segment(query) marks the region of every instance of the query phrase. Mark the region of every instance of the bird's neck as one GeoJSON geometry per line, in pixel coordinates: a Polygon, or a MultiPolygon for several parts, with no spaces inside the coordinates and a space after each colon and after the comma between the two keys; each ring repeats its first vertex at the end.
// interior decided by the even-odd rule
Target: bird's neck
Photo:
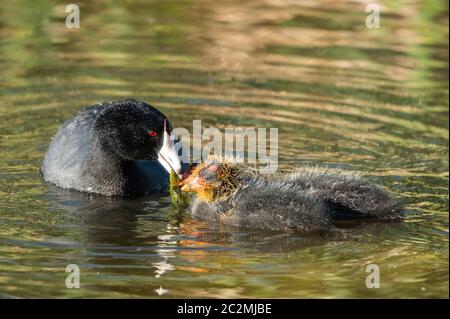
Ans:
{"type": "Polygon", "coordinates": [[[100,191],[112,195],[122,193],[126,185],[126,176],[123,169],[125,160],[121,159],[118,155],[104,147],[97,139],[92,142],[89,158],[87,162],[83,173],[89,184],[94,185],[97,189],[92,191],[100,191]]]}

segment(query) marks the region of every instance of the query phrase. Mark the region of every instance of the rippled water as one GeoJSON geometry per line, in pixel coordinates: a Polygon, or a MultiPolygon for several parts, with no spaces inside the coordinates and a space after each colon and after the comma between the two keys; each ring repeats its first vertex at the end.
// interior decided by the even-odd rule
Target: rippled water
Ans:
{"type": "Polygon", "coordinates": [[[226,297],[448,297],[448,1],[382,1],[380,30],[365,28],[365,4],[355,1],[283,1],[279,0],[221,1],[80,1],[81,29],[69,30],[64,27],[66,2],[47,0],[37,2],[1,0],[0,8],[0,297],[226,297]],[[160,108],[178,126],[190,128],[194,119],[201,119],[204,126],[279,127],[280,169],[285,170],[304,163],[320,163],[346,170],[358,171],[402,197],[413,214],[404,223],[370,223],[342,229],[327,236],[302,236],[294,234],[253,232],[240,229],[221,228],[194,222],[176,228],[169,223],[170,201],[166,194],[123,200],[89,196],[45,185],[39,175],[39,166],[51,138],[60,124],[83,106],[129,96],[140,98],[160,108]],[[381,289],[365,288],[365,266],[373,262],[381,266],[381,289]],[[81,271],[81,289],[65,289],[66,264],[79,264],[81,271]]]}

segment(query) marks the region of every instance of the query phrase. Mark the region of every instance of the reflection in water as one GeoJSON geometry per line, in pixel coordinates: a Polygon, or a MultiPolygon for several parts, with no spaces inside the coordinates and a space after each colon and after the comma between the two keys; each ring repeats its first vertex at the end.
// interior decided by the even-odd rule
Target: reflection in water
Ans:
{"type": "Polygon", "coordinates": [[[382,1],[381,29],[371,31],[365,27],[365,3],[350,1],[283,1],[279,0],[221,1],[128,1],[123,3],[79,1],[82,16],[80,30],[65,29],[65,3],[58,0],[46,0],[32,5],[10,0],[0,2],[0,177],[0,296],[11,297],[327,297],[448,297],[448,5],[446,1],[382,1]],[[281,171],[306,163],[318,163],[346,170],[355,170],[401,196],[413,213],[404,223],[362,223],[343,226],[319,237],[228,228],[192,221],[177,226],[173,221],[168,193],[133,199],[107,198],[61,190],[43,183],[37,171],[45,150],[60,124],[82,107],[103,101],[134,96],[157,106],[179,127],[191,128],[193,119],[201,119],[204,127],[278,127],[281,171]],[[365,289],[365,264],[380,264],[383,289],[365,289]],[[76,262],[81,268],[81,289],[65,289],[65,265],[76,262]]]}

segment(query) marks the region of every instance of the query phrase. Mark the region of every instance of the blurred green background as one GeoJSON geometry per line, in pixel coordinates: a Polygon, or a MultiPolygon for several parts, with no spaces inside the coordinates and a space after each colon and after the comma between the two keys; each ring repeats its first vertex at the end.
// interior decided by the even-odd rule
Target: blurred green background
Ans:
{"type": "Polygon", "coordinates": [[[209,0],[153,1],[77,1],[81,11],[81,29],[66,29],[65,1],[1,0],[0,7],[0,297],[295,297],[334,298],[339,297],[448,298],[448,1],[380,1],[381,28],[367,29],[364,1],[209,0]],[[403,223],[360,224],[322,237],[254,232],[193,223],[179,227],[171,226],[167,218],[171,201],[166,194],[131,200],[99,198],[53,188],[42,181],[38,169],[48,144],[59,126],[79,109],[95,103],[132,96],[160,108],[176,126],[191,128],[193,119],[201,119],[204,127],[277,127],[279,131],[279,166],[282,171],[303,164],[315,163],[357,171],[403,198],[412,215],[403,223]],[[71,262],[81,266],[81,289],[65,289],[65,266],[71,262]],[[378,263],[381,271],[381,289],[365,288],[365,264],[378,263]]]}

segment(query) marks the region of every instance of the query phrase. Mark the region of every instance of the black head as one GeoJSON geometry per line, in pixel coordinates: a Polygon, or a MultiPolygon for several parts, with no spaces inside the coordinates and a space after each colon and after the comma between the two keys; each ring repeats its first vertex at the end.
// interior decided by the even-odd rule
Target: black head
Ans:
{"type": "Polygon", "coordinates": [[[165,126],[168,133],[170,134],[172,127],[167,118],[155,108],[149,104],[131,99],[114,102],[102,109],[95,122],[93,132],[93,137],[99,141],[103,149],[115,154],[120,158],[132,160],[154,160],[158,159],[158,153],[162,146],[165,126]]]}

